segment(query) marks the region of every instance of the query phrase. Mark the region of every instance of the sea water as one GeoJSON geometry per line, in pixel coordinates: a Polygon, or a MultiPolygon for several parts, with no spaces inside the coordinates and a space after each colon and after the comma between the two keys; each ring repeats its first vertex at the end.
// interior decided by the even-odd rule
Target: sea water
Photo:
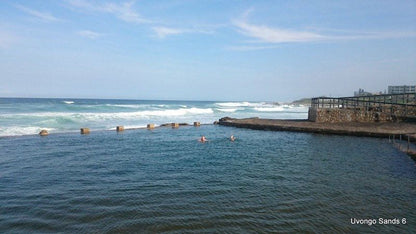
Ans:
{"type": "MultiPolygon", "coordinates": [[[[71,118],[64,117],[63,126],[78,126],[75,113],[84,118],[90,113],[99,113],[103,121],[96,123],[97,130],[88,135],[82,135],[77,132],[58,131],[46,137],[32,135],[0,137],[0,233],[43,233],[47,232],[80,233],[250,233],[384,233],[389,232],[410,233],[416,229],[416,164],[410,157],[391,146],[386,139],[326,135],[303,133],[263,131],[235,128],[215,125],[189,126],[177,128],[136,129],[122,132],[106,131],[104,113],[119,113],[104,104],[80,104],[76,108],[75,103],[46,104],[43,100],[30,107],[29,103],[9,105],[8,114],[28,119],[17,123],[33,123],[28,120],[44,121],[44,116],[37,117],[32,113],[71,113],[71,118]],[[46,111],[48,106],[59,106],[63,110],[46,111]],[[201,143],[197,141],[204,134],[209,142],[201,143]],[[228,139],[232,134],[238,139],[232,142],[228,139]],[[101,109],[94,112],[91,108],[101,109]]],[[[192,121],[197,117],[215,116],[219,108],[248,109],[249,115],[262,112],[253,108],[275,108],[269,104],[240,103],[246,107],[235,107],[236,103],[221,106],[216,102],[194,104],[186,103],[168,103],[173,110],[196,108],[200,110],[211,109],[212,113],[193,115],[192,121]]],[[[173,117],[178,121],[185,117],[176,115],[160,120],[170,122],[173,117]]],[[[269,117],[279,114],[299,116],[303,113],[275,113],[269,117]]],[[[132,110],[127,109],[126,115],[136,112],[153,110],[132,110]]],[[[118,104],[113,105],[140,105],[146,104],[118,104]]],[[[164,103],[148,105],[168,105],[164,103]]]]}
{"type": "Polygon", "coordinates": [[[150,123],[157,125],[174,122],[191,124],[196,121],[205,124],[210,124],[222,117],[227,116],[238,118],[258,117],[267,118],[294,119],[307,119],[307,106],[281,104],[262,102],[225,102],[191,101],[157,101],[135,100],[77,99],[42,99],[20,98],[0,98],[0,136],[11,136],[37,134],[40,130],[45,129],[51,133],[74,132],[83,127],[89,127],[92,131],[99,130],[113,130],[119,125],[123,125],[126,129],[133,128],[144,128],[150,123]]]}

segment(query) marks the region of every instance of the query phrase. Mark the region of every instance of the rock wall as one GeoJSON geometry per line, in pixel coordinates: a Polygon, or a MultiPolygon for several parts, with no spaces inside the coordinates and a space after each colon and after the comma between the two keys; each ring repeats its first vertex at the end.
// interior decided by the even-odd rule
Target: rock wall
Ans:
{"type": "Polygon", "coordinates": [[[308,114],[308,120],[315,122],[326,122],[330,123],[343,122],[377,122],[394,121],[398,119],[395,116],[390,114],[390,112],[386,113],[387,112],[381,112],[377,110],[354,109],[329,108],[318,108],[310,107],[308,114]]]}

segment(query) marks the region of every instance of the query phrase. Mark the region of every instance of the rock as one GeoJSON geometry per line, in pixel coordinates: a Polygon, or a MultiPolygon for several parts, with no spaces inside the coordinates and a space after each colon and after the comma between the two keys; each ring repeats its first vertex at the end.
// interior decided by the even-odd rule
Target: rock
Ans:
{"type": "Polygon", "coordinates": [[[224,117],[220,119],[219,118],[219,122],[224,122],[234,119],[229,117],[224,117]]]}
{"type": "Polygon", "coordinates": [[[125,130],[124,127],[125,126],[117,126],[116,129],[117,132],[120,132],[125,130]]]}
{"type": "Polygon", "coordinates": [[[41,130],[39,133],[40,136],[45,136],[49,135],[48,131],[46,130],[41,130]]]}
{"type": "Polygon", "coordinates": [[[88,128],[81,128],[80,130],[81,134],[89,134],[90,133],[90,129],[88,128]]]}

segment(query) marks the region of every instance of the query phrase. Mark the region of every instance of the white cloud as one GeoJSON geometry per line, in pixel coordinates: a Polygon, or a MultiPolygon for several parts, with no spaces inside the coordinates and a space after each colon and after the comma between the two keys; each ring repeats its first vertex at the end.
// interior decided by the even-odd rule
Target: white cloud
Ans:
{"type": "MultiPolygon", "coordinates": [[[[239,19],[232,22],[239,32],[249,37],[257,39],[257,42],[270,43],[277,43],[300,42],[305,42],[323,40],[327,39],[327,37],[318,33],[290,29],[286,29],[266,26],[262,25],[257,25],[248,23],[249,14],[253,12],[253,8],[249,8],[251,9],[246,10],[239,19]]],[[[261,49],[267,48],[263,46],[257,48],[261,49]]],[[[243,49],[248,49],[247,47],[243,49]]],[[[250,50],[253,48],[252,46],[250,50]]]]}
{"type": "Polygon", "coordinates": [[[213,26],[205,26],[199,25],[201,26],[196,26],[188,28],[177,28],[162,26],[152,27],[152,29],[155,33],[157,37],[162,39],[168,36],[182,34],[211,34],[215,33],[213,26]]]}
{"type": "Polygon", "coordinates": [[[276,28],[251,24],[243,21],[235,21],[234,24],[238,29],[239,32],[247,36],[258,39],[260,43],[261,42],[272,43],[298,42],[303,42],[323,40],[328,39],[326,36],[318,34],[319,33],[292,30],[276,28]]]}
{"type": "Polygon", "coordinates": [[[161,38],[165,38],[167,36],[171,35],[175,35],[185,33],[188,31],[186,30],[174,28],[162,27],[154,27],[152,28],[155,33],[156,33],[157,37],[161,38]]]}
{"type": "Polygon", "coordinates": [[[149,23],[152,22],[144,18],[133,9],[134,2],[114,3],[94,3],[84,0],[68,0],[68,3],[73,7],[90,11],[106,13],[111,14],[120,19],[126,22],[133,23],[149,23]]]}
{"type": "Polygon", "coordinates": [[[66,0],[72,9],[75,9],[83,11],[103,13],[110,14],[121,20],[131,23],[146,24],[151,27],[151,29],[154,33],[155,37],[162,39],[169,36],[183,34],[187,33],[210,34],[214,33],[216,28],[223,27],[225,25],[190,25],[182,27],[177,27],[165,26],[171,24],[171,22],[167,23],[147,19],[135,11],[134,6],[134,1],[129,1],[121,3],[103,2],[96,1],[90,0],[66,0]]]}
{"type": "Polygon", "coordinates": [[[82,31],[78,31],[77,34],[79,34],[81,36],[91,39],[96,39],[102,36],[103,34],[88,30],[80,30],[82,31]]]}
{"type": "Polygon", "coordinates": [[[239,19],[232,22],[237,31],[246,36],[256,39],[255,42],[260,43],[266,43],[266,45],[260,46],[236,46],[228,47],[228,49],[235,50],[251,50],[275,48],[269,44],[304,42],[329,41],[362,40],[387,39],[411,37],[416,37],[416,32],[412,31],[405,31],[365,32],[338,30],[331,29],[310,31],[288,29],[254,24],[248,23],[248,16],[254,9],[249,9],[242,14],[242,15],[239,19]],[[324,32],[326,33],[318,33],[318,31],[324,32]]]}
{"type": "Polygon", "coordinates": [[[49,13],[45,12],[42,12],[25,7],[21,5],[15,5],[15,7],[19,9],[32,16],[36,17],[36,18],[46,22],[53,22],[62,21],[62,20],[54,16],[49,13]]]}

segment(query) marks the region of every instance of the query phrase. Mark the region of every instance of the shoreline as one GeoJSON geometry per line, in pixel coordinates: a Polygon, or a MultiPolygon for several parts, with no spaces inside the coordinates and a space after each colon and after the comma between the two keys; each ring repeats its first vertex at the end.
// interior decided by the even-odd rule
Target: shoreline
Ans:
{"type": "Polygon", "coordinates": [[[218,122],[219,125],[259,130],[278,131],[303,132],[309,133],[326,134],[338,135],[357,136],[370,137],[387,138],[393,135],[404,135],[406,138],[408,135],[411,141],[416,141],[416,124],[412,123],[396,122],[398,123],[390,122],[374,122],[370,123],[358,122],[334,123],[322,123],[312,122],[305,119],[303,120],[291,120],[269,119],[263,119],[255,117],[253,118],[239,119],[227,117],[223,117],[218,122]]]}

